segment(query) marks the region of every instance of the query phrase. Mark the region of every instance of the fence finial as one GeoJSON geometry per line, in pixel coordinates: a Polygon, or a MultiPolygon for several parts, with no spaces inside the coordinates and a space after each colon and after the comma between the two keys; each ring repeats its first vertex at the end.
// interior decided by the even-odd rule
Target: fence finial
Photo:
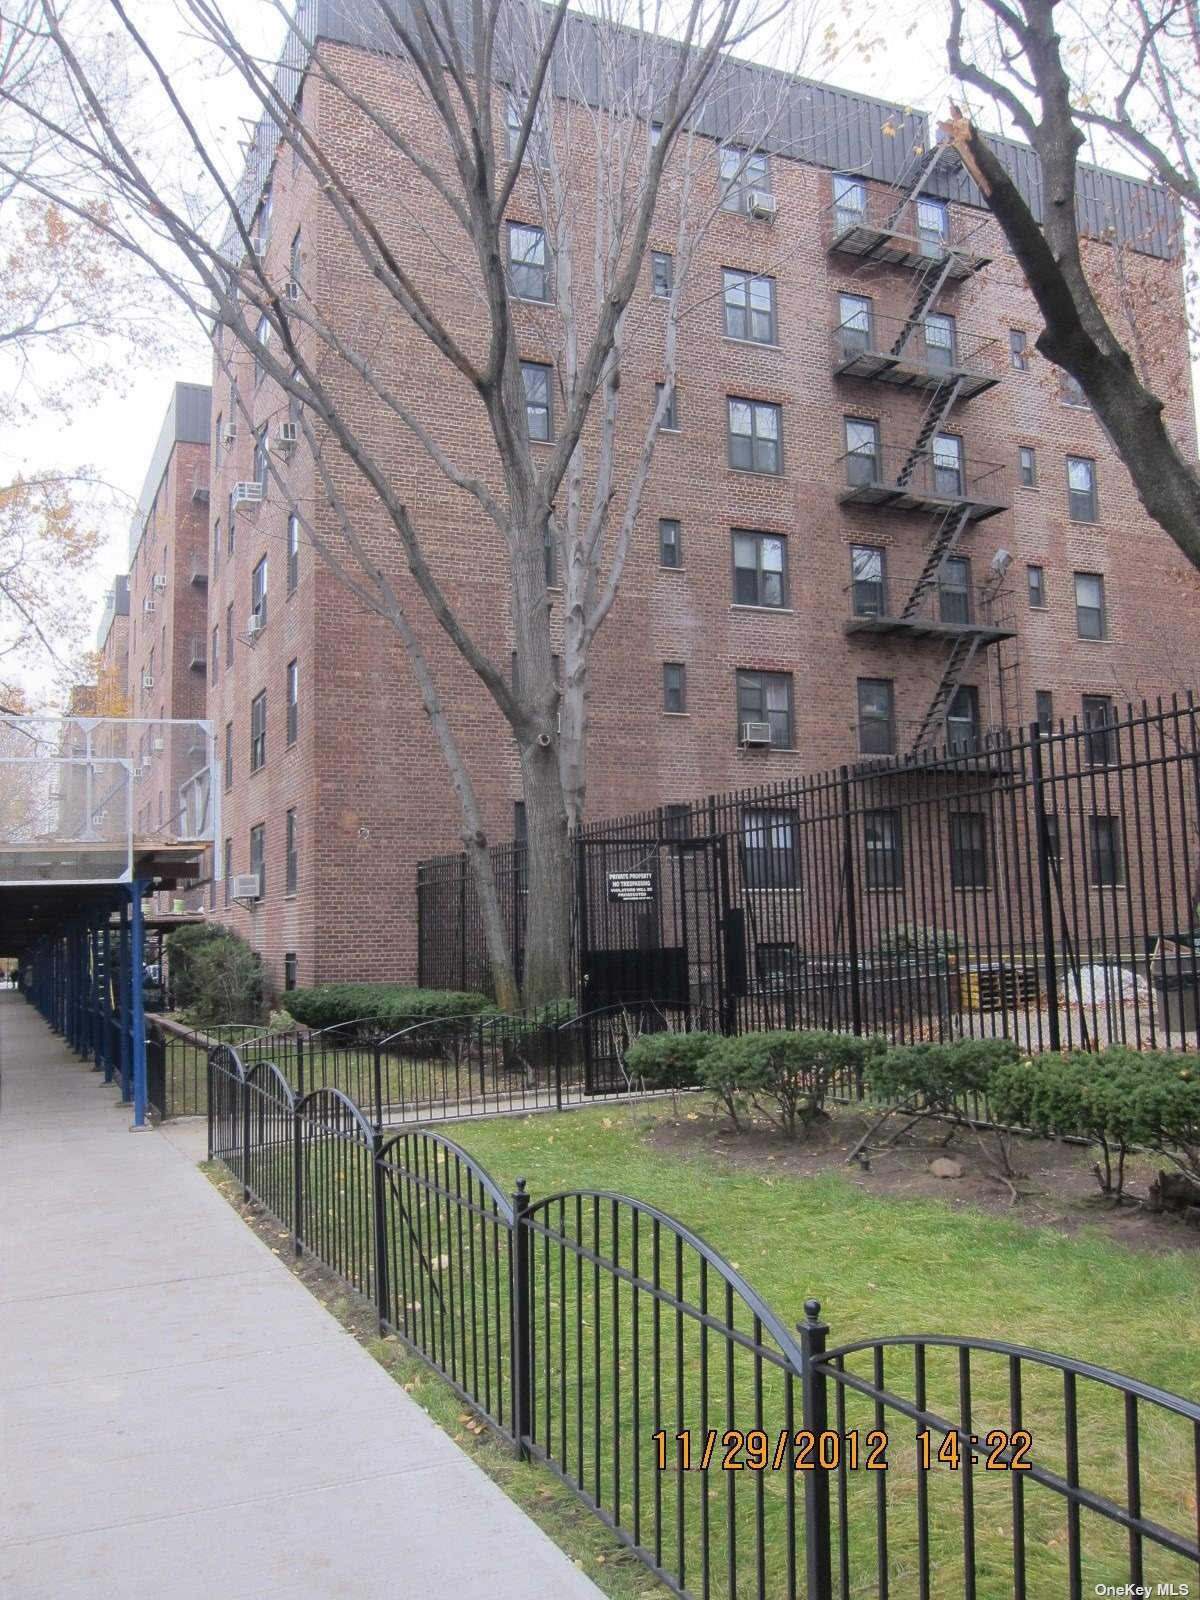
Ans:
{"type": "Polygon", "coordinates": [[[816,1298],[810,1298],[804,1304],[804,1310],[807,1321],[811,1324],[819,1322],[821,1310],[821,1303],[816,1298]]]}
{"type": "Polygon", "coordinates": [[[516,1181],[516,1189],[518,1193],[524,1194],[526,1190],[527,1179],[523,1177],[518,1177],[516,1181]]]}

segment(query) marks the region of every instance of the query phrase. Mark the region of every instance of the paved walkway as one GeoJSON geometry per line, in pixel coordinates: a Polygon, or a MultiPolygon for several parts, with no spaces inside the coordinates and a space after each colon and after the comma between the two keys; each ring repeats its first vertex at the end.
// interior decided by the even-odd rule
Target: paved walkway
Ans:
{"type": "Polygon", "coordinates": [[[0,1001],[0,1591],[5,1600],[357,1600],[390,1593],[400,1600],[594,1600],[599,1591],[483,1474],[327,1313],[192,1166],[185,1139],[128,1131],[129,1115],[86,1067],[74,1061],[23,1000],[5,995],[0,1001]]]}

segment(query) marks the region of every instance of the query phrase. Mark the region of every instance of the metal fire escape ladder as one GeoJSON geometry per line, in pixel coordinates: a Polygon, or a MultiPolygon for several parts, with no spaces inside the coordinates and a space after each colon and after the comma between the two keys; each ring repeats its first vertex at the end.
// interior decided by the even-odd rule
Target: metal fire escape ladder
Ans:
{"type": "Polygon", "coordinates": [[[938,431],[959,396],[963,383],[963,376],[959,374],[933,390],[921,420],[917,436],[896,477],[896,488],[906,488],[918,464],[927,454],[930,441],[938,431]]]}
{"type": "Polygon", "coordinates": [[[911,754],[915,756],[934,741],[936,730],[944,721],[946,712],[958,689],[972,665],[980,645],[979,634],[961,634],[954,642],[932,700],[920,724],[912,745],[911,754]]]}
{"type": "Polygon", "coordinates": [[[899,180],[895,186],[895,191],[899,196],[896,204],[885,220],[884,229],[889,232],[893,231],[905,206],[915,199],[927,183],[946,151],[953,148],[949,141],[937,142],[920,167],[915,178],[911,184],[903,185],[903,179],[899,180]]]}
{"type": "Polygon", "coordinates": [[[955,258],[952,251],[947,250],[941,257],[932,258],[928,266],[924,268],[918,279],[915,295],[904,323],[889,352],[892,357],[900,357],[914,333],[924,324],[927,312],[946,282],[955,258]]]}
{"type": "Polygon", "coordinates": [[[952,509],[945,513],[937,525],[922,571],[900,614],[903,619],[909,619],[917,613],[925,596],[937,583],[942,563],[953,551],[969,523],[969,509],[952,509]]]}

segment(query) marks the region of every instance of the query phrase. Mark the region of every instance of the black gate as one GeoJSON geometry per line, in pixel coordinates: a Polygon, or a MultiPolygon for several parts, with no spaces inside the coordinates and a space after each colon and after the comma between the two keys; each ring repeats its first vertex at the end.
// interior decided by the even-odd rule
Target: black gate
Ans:
{"type": "Polygon", "coordinates": [[[698,1023],[727,1032],[735,1026],[736,999],[746,991],[744,923],[742,911],[731,907],[725,837],[718,835],[674,840],[649,837],[592,837],[577,839],[577,919],[581,1014],[618,1006],[637,1007],[654,1003],[688,1010],[698,1023]]]}

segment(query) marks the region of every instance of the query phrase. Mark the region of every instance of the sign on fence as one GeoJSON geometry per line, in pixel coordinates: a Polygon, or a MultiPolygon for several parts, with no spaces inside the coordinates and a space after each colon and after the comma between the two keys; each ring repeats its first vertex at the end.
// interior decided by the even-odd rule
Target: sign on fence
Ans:
{"type": "Polygon", "coordinates": [[[608,872],[607,876],[608,888],[608,897],[610,901],[628,903],[651,902],[654,898],[653,874],[650,870],[608,872]]]}

